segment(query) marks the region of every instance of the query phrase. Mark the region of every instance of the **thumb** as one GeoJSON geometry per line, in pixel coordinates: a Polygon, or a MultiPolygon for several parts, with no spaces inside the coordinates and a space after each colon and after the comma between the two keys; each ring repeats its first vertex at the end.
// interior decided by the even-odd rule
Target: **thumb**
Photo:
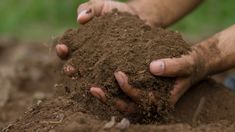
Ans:
{"type": "Polygon", "coordinates": [[[84,24],[89,21],[95,16],[99,16],[101,13],[102,9],[104,5],[104,0],[90,0],[90,1],[80,5],[77,10],[78,17],[77,18],[77,22],[81,24],[84,24]]]}
{"type": "Polygon", "coordinates": [[[184,56],[180,58],[170,58],[157,60],[150,63],[150,72],[155,75],[158,76],[172,77],[181,76],[185,76],[189,75],[192,70],[193,63],[193,59],[190,59],[192,58],[188,56],[184,56]]]}
{"type": "Polygon", "coordinates": [[[86,9],[80,12],[78,12],[77,22],[81,24],[84,24],[90,20],[94,17],[94,14],[93,14],[91,9],[87,8],[89,9],[86,9]]]}

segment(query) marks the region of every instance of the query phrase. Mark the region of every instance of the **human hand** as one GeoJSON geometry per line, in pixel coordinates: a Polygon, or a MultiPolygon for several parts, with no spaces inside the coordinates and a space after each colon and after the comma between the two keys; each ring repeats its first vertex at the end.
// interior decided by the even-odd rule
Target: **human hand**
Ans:
{"type": "MultiPolygon", "coordinates": [[[[154,61],[150,64],[150,72],[154,75],[158,76],[171,77],[175,77],[176,79],[175,84],[171,93],[170,103],[174,106],[181,96],[193,85],[201,80],[207,75],[206,62],[205,57],[202,56],[202,50],[200,46],[196,46],[188,55],[184,55],[179,58],[172,58],[162,59],[154,61]]],[[[121,99],[117,98],[107,98],[107,91],[101,88],[97,87],[90,87],[90,93],[98,99],[104,103],[110,102],[114,102],[114,107],[120,111],[130,113],[134,113],[139,110],[138,106],[149,106],[153,107],[157,105],[160,100],[159,95],[157,91],[147,91],[132,87],[128,82],[128,78],[126,74],[120,71],[113,73],[122,91],[129,97],[130,97],[131,101],[125,101],[121,99]]],[[[67,65],[64,71],[67,75],[72,74],[76,72],[71,66],[67,65]]]]}
{"type": "MultiPolygon", "coordinates": [[[[127,12],[134,15],[136,14],[133,7],[127,3],[125,3],[109,0],[90,0],[90,1],[80,5],[77,10],[78,17],[77,18],[78,23],[83,24],[84,24],[93,18],[93,17],[103,15],[106,13],[110,12],[114,9],[117,9],[122,12],[127,12]]],[[[67,46],[64,44],[57,44],[56,47],[56,52],[58,56],[62,59],[65,59],[67,56],[69,51],[67,46]]]]}
{"type": "MultiPolygon", "coordinates": [[[[155,75],[159,76],[163,76],[176,77],[176,83],[173,90],[171,92],[172,96],[171,97],[171,103],[174,105],[178,100],[185,92],[191,86],[203,78],[206,75],[198,74],[198,70],[204,70],[204,62],[199,59],[202,56],[197,56],[196,50],[187,55],[183,56],[180,58],[168,59],[164,59],[152,62],[150,65],[150,71],[155,75]]],[[[115,105],[115,107],[121,111],[131,112],[135,112],[137,109],[136,104],[140,104],[140,105],[144,103],[141,95],[147,95],[145,100],[147,100],[148,105],[155,105],[159,101],[159,97],[157,95],[157,91],[143,91],[137,88],[133,88],[128,82],[128,77],[123,72],[119,71],[114,74],[120,87],[126,95],[130,97],[132,100],[131,102],[127,102],[118,98],[112,99],[115,105]]],[[[130,9],[129,6],[123,3],[111,1],[101,0],[92,0],[82,5],[78,9],[78,23],[85,23],[90,20],[95,16],[98,16],[110,11],[115,8],[120,8],[124,11],[130,9]],[[103,5],[106,3],[108,5],[107,3],[112,4],[108,6],[103,5]]],[[[107,95],[106,91],[101,88],[96,87],[92,87],[90,90],[91,94],[98,98],[103,102],[106,103],[108,100],[106,96],[107,95]]],[[[64,58],[68,55],[68,51],[69,51],[67,46],[63,44],[56,45],[56,50],[59,57],[64,58]]],[[[63,71],[68,75],[76,72],[75,68],[66,64],[63,71]]],[[[133,11],[132,9],[128,11],[133,11]]]]}
{"type": "Polygon", "coordinates": [[[188,55],[184,55],[179,58],[169,58],[157,60],[153,61],[150,65],[150,71],[153,75],[157,76],[168,77],[174,77],[176,78],[175,83],[171,92],[171,102],[174,106],[175,105],[182,95],[191,87],[203,79],[208,75],[207,60],[208,58],[203,56],[203,52],[205,51],[200,45],[196,45],[188,55]]]}
{"type": "MultiPolygon", "coordinates": [[[[175,77],[176,79],[175,84],[171,93],[170,104],[175,105],[179,99],[190,87],[203,79],[208,73],[206,67],[206,61],[201,53],[203,47],[195,46],[190,53],[179,58],[172,58],[162,59],[154,61],[150,64],[150,72],[154,75],[158,76],[171,77],[175,77]]],[[[119,110],[125,112],[136,112],[138,108],[137,108],[136,104],[141,105],[152,105],[156,105],[160,99],[158,95],[157,91],[144,91],[133,87],[129,85],[127,76],[122,72],[116,72],[114,74],[117,81],[121,89],[125,94],[131,98],[133,102],[126,102],[122,100],[117,98],[112,100],[117,103],[115,103],[115,107],[119,110]],[[146,95],[148,96],[141,96],[146,95]]],[[[94,87],[90,88],[90,93],[105,103],[107,100],[105,91],[100,88],[94,87]]]]}
{"type": "Polygon", "coordinates": [[[121,12],[127,12],[134,15],[136,14],[134,10],[128,3],[124,3],[116,1],[108,0],[90,0],[90,1],[80,5],[77,10],[77,14],[78,14],[77,20],[80,24],[84,24],[90,20],[95,16],[99,16],[112,11],[113,9],[117,9],[121,12]]]}

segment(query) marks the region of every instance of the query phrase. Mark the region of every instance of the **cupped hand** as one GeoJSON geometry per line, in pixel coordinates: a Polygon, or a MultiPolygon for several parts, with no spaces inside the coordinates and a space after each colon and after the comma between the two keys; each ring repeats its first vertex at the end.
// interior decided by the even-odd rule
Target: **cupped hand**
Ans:
{"type": "MultiPolygon", "coordinates": [[[[181,56],[180,58],[167,58],[153,61],[149,67],[151,73],[156,76],[168,77],[172,77],[176,78],[175,83],[171,92],[170,104],[175,105],[180,98],[191,86],[200,81],[207,75],[206,62],[205,58],[203,56],[199,45],[191,49],[193,50],[189,54],[181,56]]],[[[111,99],[107,98],[107,91],[101,88],[97,87],[90,87],[90,93],[95,97],[104,103],[110,102],[114,102],[114,107],[120,111],[130,113],[134,113],[138,111],[139,106],[157,106],[158,102],[160,98],[157,91],[148,91],[142,90],[138,88],[133,87],[129,84],[127,75],[120,71],[113,73],[122,91],[129,97],[130,97],[131,101],[125,101],[121,99],[115,98],[111,99]]],[[[70,76],[77,72],[76,68],[68,64],[64,65],[64,73],[70,76]]],[[[56,48],[62,48],[63,52],[68,50],[62,45],[56,48]]]]}
{"type": "Polygon", "coordinates": [[[179,58],[169,58],[157,60],[153,61],[150,65],[150,71],[153,75],[157,76],[168,77],[174,77],[176,78],[175,83],[171,92],[171,101],[173,105],[177,103],[177,102],[184,93],[191,87],[203,79],[208,75],[208,70],[206,67],[206,59],[203,55],[201,51],[203,51],[202,47],[196,45],[188,55],[184,55],[179,58]]]}
{"type": "Polygon", "coordinates": [[[103,15],[106,13],[110,12],[114,9],[118,9],[121,12],[127,12],[134,15],[135,14],[136,14],[134,10],[131,6],[126,3],[118,2],[119,1],[105,0],[90,0],[90,1],[80,5],[78,8],[77,13],[78,14],[77,21],[81,24],[83,24],[87,22],[93,18],[94,16],[98,16],[103,15]]]}
{"type": "MultiPolygon", "coordinates": [[[[205,66],[206,62],[203,57],[198,51],[202,49],[195,47],[188,55],[184,55],[179,58],[169,58],[157,60],[153,61],[150,65],[150,71],[153,75],[157,76],[170,77],[175,77],[176,79],[174,87],[171,93],[171,102],[174,106],[179,99],[190,87],[204,78],[207,74],[205,66]]],[[[157,91],[147,91],[141,90],[137,88],[132,87],[128,82],[128,78],[126,74],[120,71],[113,73],[122,91],[133,100],[131,101],[125,101],[121,99],[117,98],[112,99],[112,102],[114,102],[116,108],[121,111],[131,113],[138,111],[137,105],[157,105],[159,98],[157,91]]],[[[81,5],[78,9],[78,14],[77,21],[82,24],[86,23],[90,20],[95,16],[99,16],[111,11],[116,8],[120,11],[123,11],[135,14],[135,11],[127,4],[114,1],[106,0],[90,0],[90,1],[81,5]]],[[[101,88],[97,87],[90,88],[90,93],[104,103],[111,101],[107,97],[107,92],[101,88]]],[[[69,51],[68,47],[64,44],[57,44],[56,49],[57,55],[62,59],[66,59],[69,51]]],[[[68,64],[64,66],[64,73],[70,76],[78,71],[71,65],[68,64]]]]}
{"type": "MultiPolygon", "coordinates": [[[[154,76],[175,77],[176,79],[175,84],[171,93],[170,104],[175,105],[182,95],[191,87],[195,84],[202,80],[207,74],[206,63],[202,54],[200,54],[201,49],[195,46],[192,51],[188,55],[184,55],[179,58],[170,58],[162,59],[154,61],[150,64],[150,71],[154,76]]],[[[157,91],[147,91],[132,87],[128,82],[128,78],[126,74],[120,71],[113,73],[122,91],[133,100],[129,102],[116,98],[111,101],[116,103],[114,107],[123,112],[133,113],[138,111],[138,106],[140,105],[157,106],[158,102],[160,99],[157,91]]],[[[106,94],[106,91],[101,88],[95,87],[90,88],[90,93],[101,101],[105,103],[108,101],[106,94]]]]}
{"type": "MultiPolygon", "coordinates": [[[[129,4],[116,1],[108,0],[91,0],[87,2],[80,5],[77,10],[77,22],[81,24],[84,24],[91,20],[93,17],[103,15],[106,13],[110,12],[114,9],[118,9],[121,12],[127,12],[131,14],[136,15],[134,8],[132,8],[129,4]]],[[[56,52],[58,56],[62,59],[66,59],[67,56],[69,51],[68,48],[65,44],[57,44],[56,47],[56,52]]]]}

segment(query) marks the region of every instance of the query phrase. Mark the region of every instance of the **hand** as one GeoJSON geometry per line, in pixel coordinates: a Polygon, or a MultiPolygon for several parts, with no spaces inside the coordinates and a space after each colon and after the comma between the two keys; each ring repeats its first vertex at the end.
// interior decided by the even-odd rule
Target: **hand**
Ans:
{"type": "MultiPolygon", "coordinates": [[[[78,17],[77,18],[78,23],[83,24],[84,24],[90,20],[95,16],[99,16],[112,11],[113,9],[117,9],[122,12],[127,12],[134,15],[136,14],[133,8],[129,4],[115,1],[109,0],[90,0],[90,1],[80,5],[77,10],[78,17]]],[[[56,52],[58,56],[62,59],[65,59],[67,56],[69,51],[67,46],[64,44],[57,44],[56,48],[56,52]]]]}
{"type": "Polygon", "coordinates": [[[103,15],[106,13],[110,12],[114,9],[118,9],[121,12],[127,12],[134,15],[135,14],[136,14],[132,7],[126,3],[119,2],[110,0],[91,0],[88,2],[80,5],[77,11],[78,15],[77,20],[80,24],[83,24],[87,22],[93,18],[94,16],[98,16],[103,15]]]}
{"type": "MultiPolygon", "coordinates": [[[[171,103],[174,105],[185,92],[194,84],[203,79],[206,74],[203,57],[197,53],[197,48],[194,48],[192,52],[188,55],[185,55],[180,58],[164,59],[159,60],[155,61],[150,64],[150,72],[154,75],[159,76],[176,77],[176,81],[173,89],[171,92],[171,103]]],[[[159,100],[158,96],[157,91],[144,91],[137,88],[132,87],[128,82],[128,78],[125,73],[120,71],[115,73],[113,73],[121,89],[128,96],[132,99],[131,103],[117,98],[111,100],[114,102],[116,108],[121,111],[126,112],[132,113],[137,111],[137,104],[142,105],[145,103],[149,103],[146,105],[156,105],[159,100]],[[142,95],[147,95],[144,100],[142,95]]],[[[134,10],[127,4],[114,1],[100,0],[90,0],[90,1],[81,5],[78,9],[78,22],[82,24],[86,23],[90,20],[95,16],[103,15],[105,13],[109,12],[116,7],[120,11],[125,11],[130,13],[135,14],[134,10]]],[[[89,89],[91,94],[96,97],[100,100],[105,103],[108,101],[106,94],[106,91],[101,88],[93,87],[89,89]]],[[[59,57],[63,59],[67,57],[69,51],[67,46],[63,44],[59,44],[56,46],[56,50],[59,57]]],[[[64,73],[68,75],[75,73],[76,69],[69,65],[65,65],[64,69],[64,73]]]]}
{"type": "Polygon", "coordinates": [[[184,55],[179,58],[172,58],[162,59],[154,61],[150,64],[150,71],[153,75],[157,76],[170,77],[174,77],[176,78],[175,83],[171,92],[171,101],[173,105],[177,102],[184,93],[192,86],[200,81],[208,75],[208,70],[206,67],[206,59],[210,59],[203,56],[203,49],[200,45],[196,45],[198,46],[193,47],[191,52],[187,55],[184,55]]]}
{"type": "MultiPolygon", "coordinates": [[[[171,93],[170,104],[175,105],[181,96],[193,85],[201,80],[207,75],[208,71],[205,66],[206,62],[200,51],[202,51],[202,47],[198,46],[193,48],[193,49],[188,55],[184,55],[179,58],[172,58],[162,59],[154,61],[150,64],[150,72],[154,75],[158,76],[171,77],[175,77],[176,79],[175,84],[171,93]]],[[[107,96],[107,92],[101,88],[95,87],[90,88],[90,93],[104,103],[110,102],[114,102],[114,106],[120,111],[129,113],[133,113],[139,111],[137,106],[142,105],[147,106],[145,105],[152,106],[156,105],[160,99],[157,91],[147,91],[132,87],[128,82],[128,78],[126,74],[120,71],[113,73],[122,91],[133,100],[129,101],[125,101],[121,99],[117,98],[111,99],[108,100],[107,96]]],[[[63,71],[68,75],[75,73],[76,71],[72,66],[66,65],[63,71]]]]}
{"type": "MultiPolygon", "coordinates": [[[[154,61],[150,64],[150,72],[154,75],[158,76],[171,77],[176,77],[175,84],[171,93],[170,104],[175,105],[179,99],[191,86],[200,81],[207,75],[207,71],[205,66],[206,62],[203,58],[204,58],[199,52],[201,47],[195,47],[189,55],[184,55],[180,58],[172,58],[162,59],[154,61]]],[[[137,88],[132,87],[128,82],[128,77],[124,73],[119,71],[120,72],[113,73],[122,91],[133,100],[131,102],[127,102],[123,100],[116,98],[111,101],[114,102],[115,106],[119,110],[123,112],[133,113],[138,111],[137,105],[157,105],[159,99],[157,91],[147,91],[141,90],[137,88]],[[148,96],[141,96],[146,95],[148,96]]],[[[91,94],[96,97],[103,102],[106,103],[108,100],[106,96],[107,92],[97,87],[92,87],[90,90],[91,94]]]]}

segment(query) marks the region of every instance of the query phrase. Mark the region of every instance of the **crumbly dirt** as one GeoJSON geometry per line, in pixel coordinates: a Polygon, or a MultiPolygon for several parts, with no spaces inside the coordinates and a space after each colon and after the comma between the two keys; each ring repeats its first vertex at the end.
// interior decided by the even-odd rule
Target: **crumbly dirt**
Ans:
{"type": "MultiPolygon", "coordinates": [[[[151,121],[145,118],[154,118],[153,121],[163,121],[172,108],[170,104],[168,103],[169,93],[174,83],[174,78],[166,78],[153,76],[149,71],[149,64],[154,60],[165,58],[179,57],[183,54],[187,54],[190,50],[190,46],[183,40],[180,34],[159,28],[152,28],[148,26],[136,16],[125,13],[114,12],[104,16],[95,18],[93,20],[76,30],[71,29],[66,32],[59,41],[59,43],[66,44],[69,48],[70,52],[69,59],[65,65],[70,65],[76,68],[77,72],[72,75],[73,80],[69,78],[64,79],[62,82],[63,87],[72,93],[76,93],[73,98],[80,103],[84,103],[88,110],[93,114],[97,114],[101,115],[101,118],[107,119],[115,112],[108,107],[114,104],[112,102],[108,102],[106,107],[97,102],[87,91],[89,87],[94,86],[100,87],[107,91],[109,100],[116,97],[126,100],[130,100],[119,88],[113,74],[116,71],[123,71],[128,75],[130,84],[134,87],[142,89],[146,91],[156,91],[156,96],[160,101],[156,104],[147,105],[148,100],[144,101],[145,103],[138,108],[142,110],[141,112],[131,117],[141,117],[136,121],[140,122],[151,121]],[[142,113],[143,117],[138,116],[142,113]],[[96,108],[94,112],[94,103],[96,108]]],[[[142,94],[144,100],[146,95],[142,94]]]]}
{"type": "MultiPolygon", "coordinates": [[[[0,98],[5,100],[0,100],[0,104],[5,104],[0,107],[0,128],[4,131],[20,132],[24,131],[57,132],[75,132],[79,131],[86,132],[97,132],[112,131],[117,132],[122,131],[115,126],[120,120],[117,119],[113,127],[106,130],[102,128],[110,120],[111,116],[120,115],[120,113],[115,114],[116,110],[99,102],[93,97],[86,92],[83,98],[78,96],[83,90],[73,89],[80,84],[77,80],[73,80],[63,75],[58,75],[62,65],[56,61],[54,54],[52,54],[48,47],[39,43],[26,44],[21,42],[15,41],[0,41],[0,81],[1,91],[5,89],[7,95],[0,93],[0,98]],[[106,111],[114,111],[114,113],[107,113],[106,119],[102,118],[102,112],[99,113],[102,109],[106,111]],[[66,85],[75,87],[63,89],[66,85]],[[59,77],[59,83],[55,80],[59,77]],[[57,94],[54,93],[56,87],[57,94]],[[71,83],[71,85],[64,83],[71,83]]],[[[162,124],[157,122],[150,124],[132,124],[124,130],[128,132],[133,132],[137,131],[142,132],[148,131],[153,132],[157,131],[164,132],[180,131],[185,132],[235,132],[235,93],[229,90],[222,85],[217,83],[211,79],[207,79],[190,89],[179,101],[176,105],[172,115],[173,121],[162,124]]],[[[69,57],[77,56],[76,50],[69,57]]],[[[137,82],[133,80],[129,82],[138,86],[137,82]]],[[[170,78],[163,81],[173,82],[170,78]]],[[[105,77],[114,79],[112,75],[105,77]]],[[[93,52],[99,49],[93,48],[93,52]]],[[[126,67],[120,67],[122,71],[126,67]]],[[[129,76],[135,76],[127,72],[129,76]]],[[[82,89],[87,90],[85,86],[82,89]]],[[[127,116],[123,114],[122,118],[127,116]]],[[[156,32],[162,30],[158,29],[156,32]]],[[[159,78],[153,78],[157,80],[159,78]]]]}
{"type": "MultiPolygon", "coordinates": [[[[147,131],[152,132],[158,131],[163,132],[179,131],[186,132],[218,132],[222,131],[227,132],[233,132],[235,129],[235,112],[234,114],[235,107],[234,103],[235,93],[233,93],[226,88],[212,80],[205,80],[198,85],[193,88],[185,94],[176,106],[175,111],[173,114],[178,121],[165,124],[160,124],[156,123],[152,124],[132,124],[125,131],[132,132],[138,131],[143,132],[147,131]],[[206,99],[198,112],[198,106],[201,102],[202,98],[206,99]],[[194,116],[197,111],[199,114],[196,115],[198,116],[194,116]]],[[[23,117],[18,120],[7,127],[5,131],[62,131],[60,132],[66,131],[71,132],[75,131],[94,132],[99,131],[99,132],[108,131],[103,128],[108,121],[106,120],[100,120],[100,118],[94,115],[89,114],[83,105],[72,99],[68,97],[57,97],[48,99],[39,104],[34,105],[31,109],[26,112],[23,117]]],[[[116,120],[116,124],[111,128],[107,130],[109,131],[121,131],[117,128],[115,126],[119,120],[116,120]]]]}

